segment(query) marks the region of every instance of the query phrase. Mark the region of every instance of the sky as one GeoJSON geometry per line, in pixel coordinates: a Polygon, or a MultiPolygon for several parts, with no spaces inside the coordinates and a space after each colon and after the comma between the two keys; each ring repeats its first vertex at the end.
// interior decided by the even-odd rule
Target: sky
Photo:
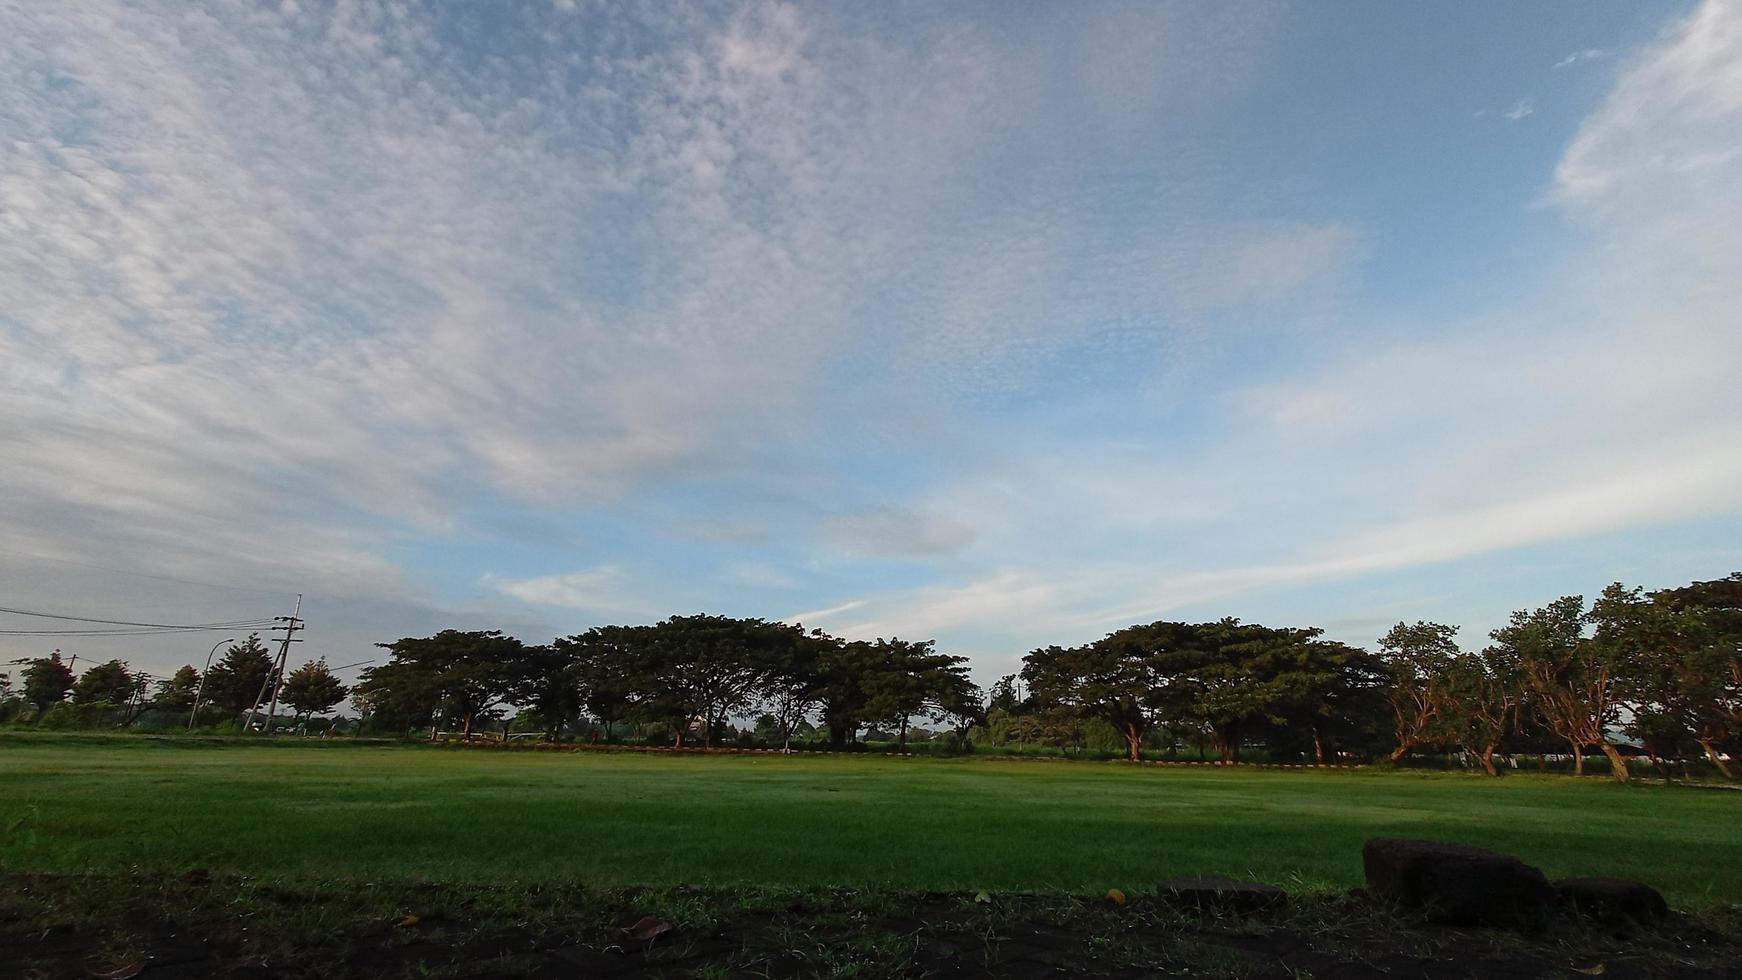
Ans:
{"type": "MultiPolygon", "coordinates": [[[[375,643],[447,628],[500,628],[528,640],[695,611],[790,620],[852,638],[934,638],[989,683],[1038,645],[1083,643],[1130,623],[1232,616],[1368,645],[1397,620],[1450,622],[1473,648],[1512,611],[1621,582],[1662,588],[1742,569],[1742,3],[1198,4],[381,3],[0,0],[0,607],[197,624],[288,614],[300,592],[308,629],[294,659],[367,660],[375,643]]],[[[0,660],[64,650],[157,673],[204,659],[211,637],[0,637],[0,660]]],[[[55,624],[0,613],[0,630],[55,624]]]]}

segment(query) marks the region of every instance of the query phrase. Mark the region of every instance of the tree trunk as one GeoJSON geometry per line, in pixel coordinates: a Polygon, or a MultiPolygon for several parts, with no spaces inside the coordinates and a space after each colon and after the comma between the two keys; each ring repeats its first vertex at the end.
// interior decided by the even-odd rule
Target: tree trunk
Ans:
{"type": "Polygon", "coordinates": [[[1573,749],[1574,763],[1574,776],[1584,776],[1584,765],[1583,746],[1576,741],[1569,740],[1573,749]]]}
{"type": "Polygon", "coordinates": [[[1219,730],[1212,733],[1212,741],[1218,754],[1218,761],[1223,764],[1228,764],[1231,759],[1231,752],[1226,736],[1219,730]]]}
{"type": "Polygon", "coordinates": [[[904,753],[907,751],[907,735],[909,719],[903,715],[899,728],[898,737],[898,751],[904,753]]]}
{"type": "Polygon", "coordinates": [[[472,730],[474,717],[474,713],[468,713],[464,716],[463,735],[464,739],[469,742],[472,737],[472,730]]]}
{"type": "Polygon", "coordinates": [[[1607,740],[1599,742],[1599,747],[1608,758],[1611,766],[1613,778],[1618,782],[1625,783],[1630,782],[1630,775],[1625,758],[1621,755],[1616,747],[1607,740]]]}
{"type": "Polygon", "coordinates": [[[1671,782],[1671,773],[1665,759],[1660,756],[1653,742],[1648,739],[1644,741],[1644,748],[1654,770],[1659,772],[1667,785],[1671,782]]]}
{"type": "Polygon", "coordinates": [[[674,748],[681,749],[683,745],[686,723],[674,724],[674,748]]]}
{"type": "Polygon", "coordinates": [[[1125,725],[1124,735],[1128,745],[1128,761],[1133,762],[1140,761],[1141,734],[1134,725],[1125,725]]]}
{"type": "Polygon", "coordinates": [[[1493,756],[1498,743],[1487,745],[1478,755],[1479,761],[1488,775],[1496,777],[1500,775],[1499,771],[1493,763],[1493,756]]]}
{"type": "Polygon", "coordinates": [[[1325,754],[1323,741],[1317,725],[1313,727],[1313,741],[1315,765],[1322,766],[1325,764],[1325,754]]]}
{"type": "Polygon", "coordinates": [[[1391,754],[1390,760],[1394,765],[1402,759],[1414,745],[1410,742],[1403,742],[1397,746],[1391,754]]]}
{"type": "Polygon", "coordinates": [[[1721,758],[1710,739],[1700,739],[1699,743],[1710,760],[1726,780],[1735,781],[1737,777],[1721,758]]]}

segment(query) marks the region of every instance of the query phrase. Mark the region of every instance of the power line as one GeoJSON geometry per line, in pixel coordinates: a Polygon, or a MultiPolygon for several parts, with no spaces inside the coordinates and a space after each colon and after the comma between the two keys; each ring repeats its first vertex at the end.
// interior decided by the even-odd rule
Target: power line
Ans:
{"type": "Polygon", "coordinates": [[[78,630],[26,630],[0,629],[0,635],[22,636],[112,637],[123,636],[150,636],[197,632],[248,629],[264,629],[270,625],[270,620],[261,622],[226,625],[210,625],[148,629],[78,630]]]}
{"type": "Polygon", "coordinates": [[[215,623],[193,624],[173,624],[130,621],[71,615],[5,607],[0,607],[0,612],[32,617],[115,626],[181,630],[215,628],[239,628],[251,625],[265,625],[271,622],[268,618],[259,618],[215,623]]]}

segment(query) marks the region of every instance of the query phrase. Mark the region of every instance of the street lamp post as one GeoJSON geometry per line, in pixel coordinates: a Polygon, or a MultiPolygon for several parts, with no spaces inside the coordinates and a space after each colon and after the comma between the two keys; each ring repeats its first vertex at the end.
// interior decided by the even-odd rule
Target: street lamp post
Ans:
{"type": "Polygon", "coordinates": [[[203,691],[203,687],[210,669],[212,659],[217,648],[225,643],[233,643],[236,638],[224,639],[214,644],[205,663],[205,670],[201,673],[190,713],[188,729],[191,733],[194,726],[198,708],[203,691]]]}

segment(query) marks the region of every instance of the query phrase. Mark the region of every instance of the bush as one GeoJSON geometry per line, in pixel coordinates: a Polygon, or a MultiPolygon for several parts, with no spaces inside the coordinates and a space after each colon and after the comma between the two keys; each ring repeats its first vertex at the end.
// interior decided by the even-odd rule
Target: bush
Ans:
{"type": "Polygon", "coordinates": [[[77,705],[63,702],[52,707],[38,720],[38,727],[50,730],[69,730],[92,729],[101,726],[104,714],[113,707],[105,702],[77,705]]]}

